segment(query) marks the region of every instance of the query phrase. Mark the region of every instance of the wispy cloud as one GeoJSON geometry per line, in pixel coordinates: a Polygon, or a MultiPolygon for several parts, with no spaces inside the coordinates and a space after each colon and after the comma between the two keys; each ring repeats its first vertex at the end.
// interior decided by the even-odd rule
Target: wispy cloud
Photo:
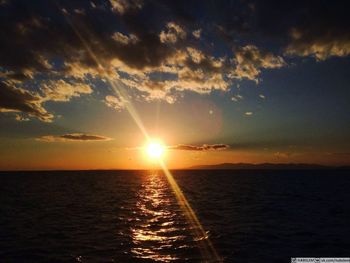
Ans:
{"type": "Polygon", "coordinates": [[[258,77],[261,72],[261,69],[269,69],[280,68],[287,65],[284,59],[280,56],[276,56],[270,52],[261,50],[257,46],[253,45],[247,45],[247,46],[236,48],[235,52],[235,56],[236,66],[234,73],[238,79],[242,79],[244,78],[258,82],[258,77]]]}
{"type": "Polygon", "coordinates": [[[195,151],[205,151],[222,150],[227,150],[229,147],[229,145],[225,144],[208,144],[198,145],[194,145],[178,144],[180,145],[170,146],[169,145],[168,149],[176,150],[195,151]]]}
{"type": "Polygon", "coordinates": [[[72,134],[56,135],[48,135],[37,138],[38,141],[49,142],[81,142],[100,141],[105,141],[112,140],[111,138],[99,135],[88,134],[82,133],[70,133],[72,134]]]}
{"type": "Polygon", "coordinates": [[[287,152],[275,152],[274,155],[275,157],[280,158],[289,158],[291,155],[291,153],[287,152]]]}
{"type": "Polygon", "coordinates": [[[125,108],[125,103],[126,103],[125,99],[121,99],[115,96],[107,95],[109,96],[106,96],[104,101],[107,106],[113,108],[118,111],[122,110],[121,109],[125,108]]]}

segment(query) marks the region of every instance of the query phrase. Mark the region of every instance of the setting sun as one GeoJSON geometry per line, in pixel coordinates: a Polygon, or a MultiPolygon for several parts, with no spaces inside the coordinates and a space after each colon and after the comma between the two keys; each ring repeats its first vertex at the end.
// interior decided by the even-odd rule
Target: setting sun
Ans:
{"type": "Polygon", "coordinates": [[[149,158],[154,159],[160,159],[162,156],[164,152],[165,148],[163,144],[159,142],[150,142],[146,147],[146,152],[149,158]]]}

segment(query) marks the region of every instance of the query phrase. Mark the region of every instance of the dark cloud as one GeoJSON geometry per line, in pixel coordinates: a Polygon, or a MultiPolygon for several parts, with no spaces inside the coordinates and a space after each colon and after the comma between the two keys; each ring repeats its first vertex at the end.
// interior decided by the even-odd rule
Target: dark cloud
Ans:
{"type": "MultiPolygon", "coordinates": [[[[0,112],[19,112],[40,120],[46,122],[51,122],[55,116],[46,110],[43,105],[45,102],[50,101],[64,102],[69,100],[74,97],[78,97],[82,94],[89,94],[93,92],[89,85],[78,83],[71,83],[61,80],[56,81],[49,81],[43,82],[40,89],[40,93],[26,90],[21,87],[15,87],[13,83],[0,82],[0,112]]],[[[20,121],[29,119],[27,117],[16,114],[16,120],[20,121]]]]}
{"type": "MultiPolygon", "coordinates": [[[[106,68],[111,67],[111,63],[115,58],[131,68],[140,69],[160,66],[179,49],[193,43],[184,41],[186,37],[186,31],[192,28],[190,21],[197,20],[200,25],[201,17],[185,15],[194,12],[191,8],[200,7],[202,11],[211,14],[208,19],[217,20],[221,11],[221,16],[230,17],[228,12],[237,12],[234,16],[240,15],[238,5],[232,5],[229,1],[224,4],[214,5],[207,1],[203,2],[193,1],[180,2],[166,1],[161,3],[156,1],[136,1],[112,0],[108,2],[104,1],[67,1],[63,0],[55,2],[47,1],[39,1],[33,2],[14,0],[0,7],[0,67],[9,77],[21,80],[32,77],[37,73],[58,73],[65,69],[67,74],[72,65],[77,65],[91,73],[94,69],[99,70],[99,64],[106,68]],[[124,41],[117,41],[113,36],[123,36],[124,41]],[[158,14],[157,18],[148,16],[146,12],[158,14]],[[61,67],[54,63],[55,60],[63,61],[61,67]],[[165,18],[161,11],[165,11],[169,16],[165,18]],[[137,41],[125,41],[132,38],[137,41]]],[[[186,65],[192,69],[195,67],[208,72],[219,69],[212,67],[209,59],[196,64],[189,60],[186,65]]],[[[235,23],[225,23],[234,27],[242,19],[236,19],[235,23]]]]}
{"type": "Polygon", "coordinates": [[[229,145],[223,144],[204,144],[200,146],[180,144],[180,145],[173,146],[169,146],[169,149],[178,150],[198,151],[202,151],[219,150],[225,150],[229,148],[229,145]]]}
{"type": "Polygon", "coordinates": [[[280,38],[285,44],[287,55],[308,56],[313,56],[320,61],[332,56],[346,56],[350,54],[350,21],[348,11],[350,7],[350,2],[346,1],[338,0],[330,2],[313,0],[309,1],[281,1],[270,0],[266,1],[256,1],[254,14],[256,18],[254,32],[269,37],[280,38]]]}
{"type": "Polygon", "coordinates": [[[350,55],[350,34],[346,34],[336,35],[332,32],[318,35],[308,35],[309,33],[299,29],[293,29],[291,32],[292,38],[292,42],[287,46],[286,51],[286,55],[306,56],[310,56],[314,57],[318,60],[324,60],[332,56],[343,57],[350,55]]]}
{"type": "MultiPolygon", "coordinates": [[[[12,1],[0,7],[0,66],[8,75],[21,80],[28,77],[28,71],[32,74],[39,73],[52,72],[52,62],[56,59],[63,61],[65,65],[76,63],[88,68],[97,68],[98,64],[91,54],[92,50],[100,63],[107,67],[112,59],[118,58],[131,67],[140,68],[159,65],[162,60],[173,52],[171,48],[160,41],[157,30],[153,32],[133,13],[126,13],[120,16],[114,12],[111,5],[104,1],[94,1],[94,6],[88,1],[37,1],[33,2],[23,1],[12,1]],[[123,25],[140,40],[125,46],[114,40],[111,36],[123,25]]],[[[125,6],[128,1],[111,1],[114,9],[118,2],[125,6]]]]}
{"type": "Polygon", "coordinates": [[[320,61],[332,56],[348,56],[350,53],[350,21],[349,17],[350,1],[332,1],[331,3],[326,1],[308,1],[307,3],[300,7],[300,10],[303,6],[303,14],[297,24],[289,29],[289,33],[291,40],[287,48],[287,53],[295,55],[306,56],[313,56],[320,61]]]}
{"type": "Polygon", "coordinates": [[[43,121],[49,122],[53,119],[53,115],[45,110],[42,106],[43,99],[40,95],[36,93],[30,92],[21,88],[17,88],[11,85],[7,84],[3,82],[0,82],[0,112],[20,112],[28,114],[30,116],[35,117],[43,121]]]}
{"type": "MultiPolygon", "coordinates": [[[[7,76],[21,80],[32,76],[36,73],[50,72],[59,70],[52,63],[56,58],[68,65],[75,63],[88,68],[98,68],[98,64],[87,49],[92,50],[101,63],[108,67],[113,59],[118,59],[130,67],[140,69],[159,66],[180,47],[168,45],[169,40],[174,43],[176,39],[184,39],[185,32],[177,29],[198,29],[199,25],[217,25],[213,27],[207,26],[202,31],[218,31],[239,39],[254,39],[254,37],[278,37],[285,41],[288,54],[313,55],[322,59],[332,55],[349,55],[350,24],[347,11],[350,4],[345,1],[333,1],[332,3],[315,1],[221,1],[217,4],[212,1],[142,1],[138,0],[82,1],[26,1],[14,0],[0,6],[0,66],[2,71],[7,72],[7,76]],[[115,41],[112,36],[121,31],[126,36],[134,35],[138,40],[126,44],[115,41]],[[163,41],[158,35],[163,32],[163,41]],[[165,31],[167,24],[169,32],[165,31]],[[290,37],[290,43],[286,42],[290,37]]],[[[198,67],[207,68],[211,66],[204,59],[198,67]]]]}
{"type": "Polygon", "coordinates": [[[85,141],[107,141],[112,139],[104,136],[80,133],[70,133],[72,134],[67,134],[55,136],[51,135],[43,136],[39,138],[37,138],[37,140],[47,142],[70,142],[74,141],[78,142],[85,141]]]}

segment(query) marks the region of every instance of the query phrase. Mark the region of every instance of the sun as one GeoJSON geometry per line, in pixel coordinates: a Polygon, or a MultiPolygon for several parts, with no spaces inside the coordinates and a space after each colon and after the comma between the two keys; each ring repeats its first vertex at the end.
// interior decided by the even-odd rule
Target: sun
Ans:
{"type": "Polygon", "coordinates": [[[165,147],[161,142],[157,141],[153,141],[149,143],[148,143],[146,147],[146,152],[149,158],[154,159],[161,159],[161,158],[164,152],[165,148],[165,147]]]}

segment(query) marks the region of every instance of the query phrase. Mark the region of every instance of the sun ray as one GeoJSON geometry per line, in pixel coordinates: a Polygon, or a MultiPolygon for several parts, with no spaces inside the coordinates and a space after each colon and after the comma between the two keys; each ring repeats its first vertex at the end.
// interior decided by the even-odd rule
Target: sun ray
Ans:
{"type": "MultiPolygon", "coordinates": [[[[180,206],[187,218],[192,227],[193,234],[196,239],[199,243],[199,247],[202,254],[203,259],[207,262],[222,262],[222,260],[217,253],[208,236],[202,226],[195,213],[188,202],[177,183],[161,158],[157,158],[160,162],[161,167],[167,179],[171,186],[180,206]]],[[[118,85],[114,81],[108,80],[113,90],[125,103],[126,108],[130,115],[133,119],[145,137],[148,143],[150,144],[151,140],[143,124],[141,119],[138,114],[137,111],[128,98],[127,92],[123,89],[122,85],[118,85]]],[[[99,70],[107,75],[108,72],[105,66],[101,63],[96,55],[91,48],[88,43],[75,27],[73,23],[70,19],[67,14],[63,13],[68,22],[77,36],[83,44],[89,54],[98,66],[99,70]]],[[[159,149],[156,151],[158,156],[159,154],[159,149]]]]}
{"type": "MultiPolygon", "coordinates": [[[[129,99],[129,97],[127,93],[120,83],[115,83],[118,81],[114,79],[112,81],[110,78],[106,78],[111,87],[114,92],[123,102],[125,107],[136,124],[148,141],[150,140],[149,136],[136,110],[132,103],[129,99]]],[[[98,67],[99,71],[106,75],[109,73],[106,66],[100,61],[94,52],[91,48],[89,44],[82,35],[76,27],[73,22],[68,15],[64,12],[62,12],[63,16],[64,16],[83,45],[90,56],[94,61],[98,67]]]]}
{"type": "Polygon", "coordinates": [[[173,176],[166,166],[164,162],[160,159],[160,164],[165,175],[178,201],[180,207],[184,213],[192,227],[193,234],[195,238],[199,243],[199,248],[201,252],[203,259],[207,262],[223,262],[209,238],[207,234],[189,203],[186,198],[173,176]]]}

